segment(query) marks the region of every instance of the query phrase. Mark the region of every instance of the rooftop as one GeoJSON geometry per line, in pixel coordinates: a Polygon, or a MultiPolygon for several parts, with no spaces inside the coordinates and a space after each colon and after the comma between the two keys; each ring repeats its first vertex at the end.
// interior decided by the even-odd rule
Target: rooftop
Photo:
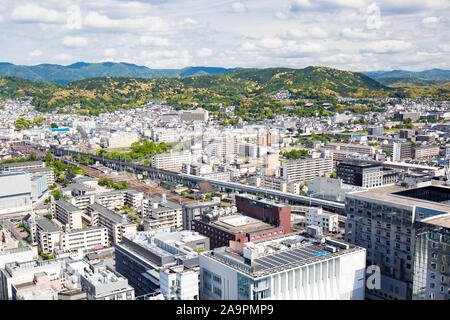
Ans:
{"type": "MultiPolygon", "coordinates": [[[[433,201],[433,199],[426,200],[421,198],[415,197],[411,194],[411,191],[416,190],[425,189],[423,188],[408,189],[398,185],[383,186],[385,187],[374,188],[364,191],[360,192],[356,192],[352,194],[348,195],[349,197],[358,196],[366,197],[375,200],[379,200],[407,206],[411,207],[414,206],[422,207],[443,212],[450,212],[450,205],[442,202],[433,201]],[[409,194],[404,192],[408,192],[409,190],[409,194]]],[[[439,185],[433,185],[433,189],[443,191],[443,193],[450,193],[450,187],[439,185]]]]}
{"type": "Polygon", "coordinates": [[[65,210],[71,212],[77,211],[81,211],[82,210],[72,204],[64,200],[58,200],[54,202],[65,210]]]}
{"type": "Polygon", "coordinates": [[[242,233],[251,233],[276,228],[269,224],[253,218],[251,217],[239,214],[234,215],[220,217],[215,221],[211,222],[211,224],[222,229],[235,234],[242,233]]]}
{"type": "Polygon", "coordinates": [[[57,224],[50,220],[46,218],[39,218],[41,219],[36,219],[36,224],[45,231],[48,232],[56,232],[61,231],[57,224]]]}
{"type": "Polygon", "coordinates": [[[123,219],[122,216],[121,216],[117,214],[105,207],[97,203],[93,203],[88,205],[88,208],[90,208],[102,215],[113,221],[117,223],[122,223],[123,219]]]}
{"type": "Polygon", "coordinates": [[[297,233],[293,233],[288,235],[247,243],[246,248],[242,254],[233,252],[226,247],[219,248],[204,254],[209,257],[247,274],[254,278],[265,276],[284,270],[295,268],[302,265],[313,263],[333,257],[364,249],[350,244],[338,242],[327,238],[326,243],[319,243],[318,241],[306,238],[297,233]],[[337,248],[336,252],[331,252],[325,249],[330,244],[337,248]]]}

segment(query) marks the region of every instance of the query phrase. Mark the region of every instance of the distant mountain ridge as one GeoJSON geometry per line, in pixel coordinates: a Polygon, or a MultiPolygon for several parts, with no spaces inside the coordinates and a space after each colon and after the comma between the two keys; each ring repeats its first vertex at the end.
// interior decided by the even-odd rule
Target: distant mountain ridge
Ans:
{"type": "Polygon", "coordinates": [[[193,67],[188,67],[180,69],[152,69],[145,67],[123,62],[119,63],[107,62],[95,63],[77,62],[73,64],[65,66],[56,64],[42,64],[33,66],[17,65],[5,62],[0,62],[0,76],[8,76],[21,78],[34,81],[49,82],[64,84],[75,81],[92,78],[110,76],[145,78],[172,77],[179,77],[214,74],[224,74],[240,68],[203,67],[201,66],[193,67]]]}
{"type": "Polygon", "coordinates": [[[415,72],[415,71],[400,70],[384,71],[378,71],[360,72],[366,75],[375,80],[379,81],[384,78],[412,78],[428,80],[435,80],[446,81],[450,80],[450,70],[446,70],[436,68],[427,70],[415,72]]]}

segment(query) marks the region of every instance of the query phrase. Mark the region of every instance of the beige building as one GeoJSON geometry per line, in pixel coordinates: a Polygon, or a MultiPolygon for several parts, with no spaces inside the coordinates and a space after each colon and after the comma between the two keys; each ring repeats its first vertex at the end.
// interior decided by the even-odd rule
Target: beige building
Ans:
{"type": "Polygon", "coordinates": [[[126,218],[126,215],[121,216],[117,214],[105,207],[97,203],[95,203],[88,206],[88,215],[92,226],[101,226],[107,228],[110,244],[116,244],[121,242],[124,235],[128,235],[133,234],[137,232],[136,225],[133,223],[129,223],[126,218]]]}
{"type": "Polygon", "coordinates": [[[52,212],[53,216],[59,221],[71,230],[80,229],[82,228],[82,210],[70,203],[64,200],[57,200],[52,206],[53,211],[52,212]]]}

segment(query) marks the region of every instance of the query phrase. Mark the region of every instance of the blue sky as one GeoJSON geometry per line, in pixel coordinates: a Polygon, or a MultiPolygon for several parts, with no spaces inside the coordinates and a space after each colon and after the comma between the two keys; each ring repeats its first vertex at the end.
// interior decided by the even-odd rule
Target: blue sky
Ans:
{"type": "Polygon", "coordinates": [[[450,69],[450,11],[449,0],[382,0],[378,1],[354,0],[245,0],[239,1],[217,0],[157,0],[137,1],[115,0],[92,0],[88,1],[62,0],[22,1],[0,0],[0,61],[29,65],[44,63],[68,64],[79,61],[94,62],[108,61],[133,63],[153,68],[179,68],[189,66],[266,67],[279,66],[300,68],[312,65],[324,65],[357,71],[402,69],[421,70],[432,68],[450,69]]]}

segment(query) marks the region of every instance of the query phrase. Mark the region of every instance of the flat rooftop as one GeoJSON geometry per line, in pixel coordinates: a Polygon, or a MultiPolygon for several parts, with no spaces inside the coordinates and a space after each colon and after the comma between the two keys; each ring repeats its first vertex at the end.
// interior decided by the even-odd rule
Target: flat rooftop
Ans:
{"type": "Polygon", "coordinates": [[[61,231],[57,224],[50,220],[46,218],[42,218],[40,219],[36,219],[36,224],[41,228],[47,232],[56,232],[61,231]]]}
{"type": "Polygon", "coordinates": [[[71,212],[81,211],[82,210],[75,206],[71,203],[64,200],[58,200],[54,202],[65,210],[71,212]]]}
{"type": "Polygon", "coordinates": [[[89,208],[93,209],[95,211],[111,220],[116,223],[122,223],[123,219],[122,216],[119,215],[105,207],[99,204],[94,202],[93,204],[89,204],[88,207],[89,208]]]}
{"type": "MultiPolygon", "coordinates": [[[[404,187],[396,185],[383,186],[385,187],[374,188],[364,191],[360,192],[356,192],[348,195],[348,197],[356,196],[360,196],[369,198],[374,200],[378,200],[385,201],[412,207],[413,206],[417,206],[439,211],[446,212],[450,212],[450,204],[446,204],[441,202],[437,202],[413,197],[404,192],[421,189],[423,188],[408,189],[404,187]]],[[[445,193],[450,193],[450,187],[439,185],[432,185],[433,188],[441,189],[445,193]]]]}
{"type": "Polygon", "coordinates": [[[269,224],[253,218],[244,215],[238,214],[223,217],[219,217],[218,220],[211,222],[212,225],[219,228],[235,234],[240,233],[250,233],[277,228],[269,224]]]}
{"type": "Polygon", "coordinates": [[[450,228],[450,215],[448,214],[444,215],[441,215],[434,217],[422,220],[422,222],[423,222],[434,225],[441,226],[446,228],[450,228]]]}
{"type": "Polygon", "coordinates": [[[327,251],[325,248],[328,244],[320,244],[316,241],[302,236],[298,234],[291,234],[258,241],[246,244],[254,246],[252,250],[259,251],[258,246],[264,246],[264,252],[250,262],[245,260],[243,254],[232,252],[225,247],[218,248],[213,251],[207,252],[204,255],[224,263],[230,267],[245,273],[255,278],[269,275],[284,270],[295,268],[299,266],[317,262],[341,255],[364,249],[350,244],[344,243],[348,247],[345,249],[341,248],[334,252],[327,251]]]}

